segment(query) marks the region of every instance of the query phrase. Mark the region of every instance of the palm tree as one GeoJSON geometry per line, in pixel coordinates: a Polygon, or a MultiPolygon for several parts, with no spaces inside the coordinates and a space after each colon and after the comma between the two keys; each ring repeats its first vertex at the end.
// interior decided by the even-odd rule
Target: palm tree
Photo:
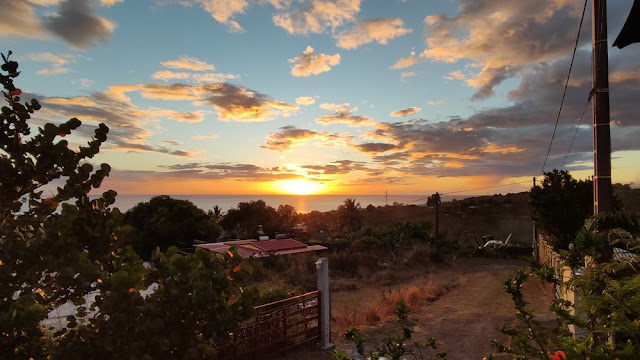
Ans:
{"type": "Polygon", "coordinates": [[[216,204],[213,208],[212,216],[216,223],[219,223],[222,217],[222,209],[217,205],[216,204]]]}
{"type": "Polygon", "coordinates": [[[359,202],[358,204],[355,199],[351,198],[345,199],[343,204],[339,206],[337,210],[338,214],[338,221],[340,228],[344,230],[351,231],[358,230],[362,225],[362,209],[359,202]]]}

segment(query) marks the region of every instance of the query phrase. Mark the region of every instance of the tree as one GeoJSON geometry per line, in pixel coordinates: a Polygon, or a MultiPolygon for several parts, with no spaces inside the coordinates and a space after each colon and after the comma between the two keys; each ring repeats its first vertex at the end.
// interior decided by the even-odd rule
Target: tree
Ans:
{"type": "Polygon", "coordinates": [[[221,233],[220,229],[214,218],[210,216],[191,202],[187,200],[174,199],[166,195],[152,197],[148,202],[142,202],[136,205],[124,214],[124,223],[130,225],[134,228],[133,245],[142,258],[148,259],[157,246],[164,252],[172,245],[180,248],[191,247],[195,239],[213,243],[221,233]]]}
{"type": "Polygon", "coordinates": [[[213,218],[216,223],[219,223],[223,216],[221,207],[217,205],[215,205],[212,210],[211,210],[208,212],[209,216],[213,218]]]}
{"type": "Polygon", "coordinates": [[[111,169],[107,164],[101,164],[97,170],[87,161],[98,153],[100,147],[107,137],[108,129],[103,123],[96,127],[94,138],[74,151],[67,140],[62,139],[80,126],[81,122],[75,118],[58,125],[47,123],[32,135],[28,121],[41,107],[36,99],[21,104],[20,97],[22,91],[13,84],[19,75],[17,62],[10,61],[10,51],[3,59],[0,81],[4,89],[3,95],[9,106],[2,106],[0,117],[0,281],[3,285],[0,289],[0,353],[20,359],[45,357],[50,341],[39,324],[49,311],[68,301],[79,303],[86,292],[97,289],[99,278],[114,271],[113,265],[118,257],[117,247],[121,235],[117,229],[120,215],[117,209],[113,210],[108,207],[115,201],[116,192],[110,190],[90,201],[88,194],[91,189],[98,188],[111,169]],[[45,191],[51,195],[43,198],[45,191]],[[54,189],[54,182],[61,185],[54,189]]]}
{"type": "Polygon", "coordinates": [[[261,226],[265,234],[272,236],[276,233],[283,230],[283,226],[280,217],[277,212],[273,207],[269,206],[262,200],[246,202],[240,202],[236,208],[228,210],[227,213],[220,222],[220,224],[224,230],[234,233],[241,239],[245,239],[256,238],[259,226],[261,226]]]}
{"type": "Polygon", "coordinates": [[[279,216],[283,226],[283,230],[286,232],[290,232],[297,223],[298,215],[294,207],[290,205],[287,204],[283,205],[279,205],[277,212],[279,216]]]}
{"type": "MultiPolygon", "coordinates": [[[[603,258],[592,266],[581,269],[581,273],[565,283],[555,278],[554,270],[545,266],[535,270],[539,278],[556,283],[557,288],[570,287],[579,295],[579,299],[574,303],[562,300],[555,300],[551,307],[561,322],[557,327],[550,329],[540,324],[532,310],[528,309],[522,291],[523,284],[528,279],[529,271],[519,271],[512,277],[505,281],[505,289],[511,296],[516,309],[516,317],[524,323],[524,328],[503,326],[500,330],[511,339],[507,345],[494,341],[496,352],[513,354],[515,359],[549,359],[556,349],[561,350],[567,359],[588,359],[595,360],[618,359],[640,359],[640,272],[638,268],[640,260],[640,244],[638,240],[640,233],[617,229],[607,229],[607,246],[629,249],[631,255],[625,259],[603,258]],[[574,336],[566,329],[570,325],[574,326],[583,336],[574,336]],[[572,315],[568,310],[574,308],[577,315],[572,315]]],[[[605,222],[602,217],[597,216],[589,219],[588,223],[605,222]]],[[[484,359],[494,359],[493,354],[484,359]]]]}
{"type": "Polygon", "coordinates": [[[593,197],[592,182],[588,180],[576,180],[565,170],[555,170],[546,173],[541,186],[535,186],[531,188],[529,204],[532,218],[538,228],[543,230],[551,238],[556,249],[568,249],[568,245],[573,241],[587,218],[593,213],[592,201],[593,197]]]}
{"type": "Polygon", "coordinates": [[[86,161],[97,154],[101,145],[107,138],[108,128],[103,124],[98,125],[93,140],[74,151],[67,141],[59,138],[69,135],[82,124],[75,118],[58,125],[47,123],[33,135],[27,120],[41,105],[35,100],[20,104],[20,90],[12,83],[19,75],[17,63],[9,59],[11,52],[4,59],[0,81],[4,87],[3,96],[10,106],[3,106],[0,112],[0,285],[0,355],[14,359],[81,359],[91,358],[164,359],[175,358],[190,359],[215,358],[215,347],[242,321],[250,317],[257,291],[241,289],[251,272],[234,250],[221,258],[203,249],[189,256],[179,255],[174,247],[165,254],[157,252],[152,259],[151,268],[147,269],[132,248],[122,243],[125,233],[118,209],[109,209],[117,194],[110,190],[92,200],[88,196],[89,190],[98,188],[111,169],[107,164],[101,164],[97,170],[86,161]],[[67,317],[67,323],[59,328],[44,328],[42,322],[50,311],[68,302],[76,307],[76,314],[67,317]],[[53,193],[48,197],[41,196],[45,191],[53,193]],[[149,292],[145,297],[140,293],[143,289],[149,292]],[[88,301],[84,297],[93,294],[88,301]]]}
{"type": "Polygon", "coordinates": [[[355,199],[351,198],[345,199],[343,204],[339,206],[337,210],[338,214],[338,220],[340,228],[345,231],[351,231],[358,230],[362,225],[363,219],[362,209],[359,202],[358,204],[355,199]]]}

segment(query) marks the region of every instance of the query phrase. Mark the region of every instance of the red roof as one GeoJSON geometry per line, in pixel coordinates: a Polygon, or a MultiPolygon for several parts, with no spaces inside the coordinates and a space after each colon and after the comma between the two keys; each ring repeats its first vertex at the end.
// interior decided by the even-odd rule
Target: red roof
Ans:
{"type": "Polygon", "coordinates": [[[255,242],[251,244],[263,250],[268,251],[278,251],[307,248],[305,244],[293,239],[278,239],[274,240],[262,241],[255,242]]]}
{"type": "Polygon", "coordinates": [[[327,248],[320,246],[310,246],[293,239],[277,239],[264,241],[252,240],[240,240],[215,243],[200,244],[195,246],[222,254],[226,253],[233,245],[237,246],[239,255],[245,258],[252,257],[264,257],[272,255],[284,255],[312,251],[324,250],[327,248]]]}

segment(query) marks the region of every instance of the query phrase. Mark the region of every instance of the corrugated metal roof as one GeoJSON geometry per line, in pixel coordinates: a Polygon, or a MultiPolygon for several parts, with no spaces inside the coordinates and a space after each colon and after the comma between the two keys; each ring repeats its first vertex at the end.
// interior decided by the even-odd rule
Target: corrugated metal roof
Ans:
{"type": "Polygon", "coordinates": [[[237,246],[239,255],[245,258],[252,257],[264,257],[272,255],[285,255],[313,251],[326,250],[327,248],[323,246],[317,245],[308,246],[303,243],[293,239],[277,239],[275,240],[262,241],[254,240],[239,240],[216,243],[199,244],[195,246],[222,254],[226,253],[233,245],[237,246]]]}
{"type": "Polygon", "coordinates": [[[636,256],[635,254],[627,250],[613,247],[613,260],[618,261],[633,261],[636,256]]]}
{"type": "Polygon", "coordinates": [[[305,244],[293,239],[277,239],[273,240],[263,241],[254,242],[253,245],[263,250],[268,251],[279,251],[295,249],[302,249],[307,247],[305,244]]]}

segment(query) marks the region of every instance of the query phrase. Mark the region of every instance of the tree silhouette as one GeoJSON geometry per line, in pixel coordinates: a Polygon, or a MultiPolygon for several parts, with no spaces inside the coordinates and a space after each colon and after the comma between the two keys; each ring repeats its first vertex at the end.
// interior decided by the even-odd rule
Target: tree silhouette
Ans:
{"type": "Polygon", "coordinates": [[[358,230],[362,225],[363,219],[362,209],[359,202],[358,204],[354,198],[348,198],[337,208],[338,221],[340,228],[344,231],[351,231],[358,230]]]}
{"type": "Polygon", "coordinates": [[[575,240],[577,234],[582,227],[586,219],[592,214],[593,189],[591,180],[575,180],[567,171],[554,169],[553,171],[547,172],[541,186],[536,186],[531,189],[529,204],[531,212],[531,216],[538,228],[542,229],[552,240],[556,249],[568,249],[568,245],[575,240]]]}

